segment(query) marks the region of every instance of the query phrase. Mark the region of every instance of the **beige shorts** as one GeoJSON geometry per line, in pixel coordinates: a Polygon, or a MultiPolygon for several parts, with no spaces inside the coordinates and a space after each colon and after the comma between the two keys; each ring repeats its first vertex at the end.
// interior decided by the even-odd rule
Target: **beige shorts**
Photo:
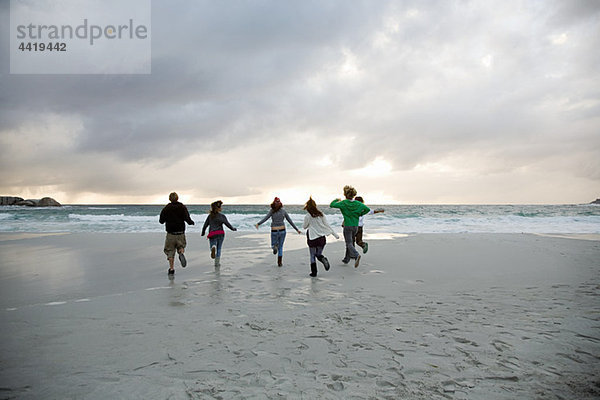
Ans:
{"type": "Polygon", "coordinates": [[[167,232],[164,247],[164,253],[167,255],[167,259],[174,258],[175,256],[176,250],[186,247],[186,238],[185,234],[175,235],[167,232]]]}

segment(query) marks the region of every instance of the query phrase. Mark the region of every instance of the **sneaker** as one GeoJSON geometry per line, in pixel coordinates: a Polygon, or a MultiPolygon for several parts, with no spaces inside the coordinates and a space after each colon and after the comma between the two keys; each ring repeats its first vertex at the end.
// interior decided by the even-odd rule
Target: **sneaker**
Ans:
{"type": "Polygon", "coordinates": [[[187,264],[187,261],[183,253],[180,253],[179,255],[179,259],[182,267],[185,268],[187,264]]]}
{"type": "Polygon", "coordinates": [[[362,256],[358,255],[355,261],[355,265],[354,263],[355,268],[358,268],[360,261],[361,257],[362,256]]]}
{"type": "Polygon", "coordinates": [[[317,275],[316,273],[310,273],[309,276],[314,277],[318,276],[317,275]]]}
{"type": "Polygon", "coordinates": [[[278,250],[278,247],[279,246],[275,245],[271,248],[273,249],[273,253],[274,255],[277,254],[278,250]]]}
{"type": "Polygon", "coordinates": [[[363,252],[365,255],[368,251],[368,243],[365,242],[362,248],[363,248],[363,252]]]}
{"type": "Polygon", "coordinates": [[[169,269],[168,271],[168,275],[170,276],[175,274],[175,270],[173,269],[174,270],[169,269]]]}
{"type": "Polygon", "coordinates": [[[342,263],[347,264],[349,263],[349,259],[344,259],[343,258],[342,263]]]}
{"type": "Polygon", "coordinates": [[[211,259],[215,259],[216,257],[216,247],[214,244],[211,248],[211,259]]]}

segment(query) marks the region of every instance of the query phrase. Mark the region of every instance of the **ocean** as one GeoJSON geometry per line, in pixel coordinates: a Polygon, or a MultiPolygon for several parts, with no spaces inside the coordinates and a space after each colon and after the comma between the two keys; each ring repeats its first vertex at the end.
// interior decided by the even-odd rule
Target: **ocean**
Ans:
{"type": "MultiPolygon", "coordinates": [[[[485,233],[600,234],[600,205],[582,205],[369,205],[372,209],[383,208],[386,212],[365,216],[365,232],[370,233],[401,234],[428,233],[485,233]]],[[[59,208],[34,208],[10,206],[0,206],[0,232],[50,233],[55,232],[164,232],[164,226],[157,221],[163,205],[67,205],[59,208]]],[[[268,205],[225,205],[222,211],[239,231],[256,232],[254,226],[268,211],[268,205]]],[[[188,227],[188,232],[200,232],[210,207],[206,205],[187,205],[196,226],[188,227]]],[[[297,226],[301,229],[305,211],[299,205],[285,205],[286,209],[297,226]]],[[[332,226],[341,226],[342,218],[339,210],[331,209],[325,204],[319,207],[324,212],[332,226]]],[[[260,228],[268,231],[269,221],[260,228]]]]}

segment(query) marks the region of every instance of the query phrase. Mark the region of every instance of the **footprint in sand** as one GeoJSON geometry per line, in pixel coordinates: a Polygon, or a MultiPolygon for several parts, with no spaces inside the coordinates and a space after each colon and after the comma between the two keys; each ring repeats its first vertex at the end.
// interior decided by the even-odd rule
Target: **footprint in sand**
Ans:
{"type": "Polygon", "coordinates": [[[473,346],[478,347],[478,344],[474,342],[464,338],[458,337],[453,337],[454,340],[458,343],[464,344],[468,344],[473,346]]]}
{"type": "Polygon", "coordinates": [[[502,352],[508,350],[509,350],[513,347],[507,343],[497,339],[494,339],[491,343],[493,347],[495,347],[497,351],[502,352]]]}
{"type": "Polygon", "coordinates": [[[392,383],[388,381],[384,380],[377,380],[376,383],[377,386],[381,388],[394,388],[397,386],[392,383]]]}
{"type": "Polygon", "coordinates": [[[268,383],[273,381],[276,379],[273,375],[271,370],[265,369],[266,370],[261,370],[257,375],[257,380],[260,382],[266,382],[268,383]]]}
{"type": "Polygon", "coordinates": [[[342,382],[336,381],[336,382],[329,384],[327,384],[327,387],[332,390],[337,391],[342,391],[344,390],[344,386],[342,382]]]}

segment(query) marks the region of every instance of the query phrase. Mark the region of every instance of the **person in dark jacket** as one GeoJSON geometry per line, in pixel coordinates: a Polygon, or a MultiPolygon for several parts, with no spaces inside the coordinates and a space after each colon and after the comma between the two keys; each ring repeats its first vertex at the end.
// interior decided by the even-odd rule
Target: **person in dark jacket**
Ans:
{"type": "Polygon", "coordinates": [[[160,214],[159,221],[161,224],[165,224],[166,233],[164,248],[164,252],[167,256],[169,264],[168,275],[174,275],[174,259],[176,251],[179,255],[179,259],[181,263],[182,267],[186,268],[187,262],[184,253],[186,245],[185,224],[193,225],[195,224],[190,215],[186,206],[179,202],[177,193],[173,192],[169,196],[170,203],[163,208],[160,214]]]}

